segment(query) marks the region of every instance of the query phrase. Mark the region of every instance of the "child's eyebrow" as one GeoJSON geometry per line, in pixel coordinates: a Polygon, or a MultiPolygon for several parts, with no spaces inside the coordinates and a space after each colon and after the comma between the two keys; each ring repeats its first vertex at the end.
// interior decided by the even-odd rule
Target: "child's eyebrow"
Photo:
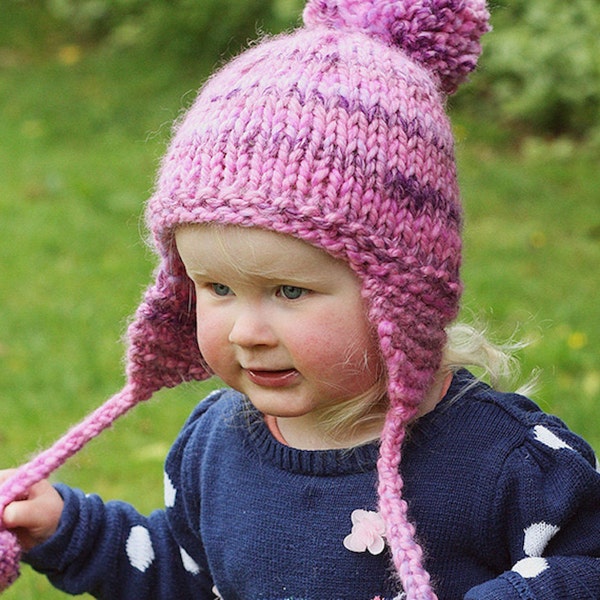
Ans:
{"type": "Polygon", "coordinates": [[[311,274],[300,274],[296,272],[278,272],[278,273],[255,275],[256,278],[266,283],[282,284],[283,283],[292,284],[299,287],[315,285],[316,284],[324,283],[329,279],[317,273],[311,274]]]}
{"type": "Polygon", "coordinates": [[[291,270],[285,269],[268,272],[256,272],[252,270],[245,270],[232,267],[231,271],[224,271],[221,269],[202,269],[196,267],[187,271],[188,276],[192,279],[197,279],[215,281],[219,281],[230,278],[233,274],[241,279],[253,280],[265,284],[288,284],[302,287],[326,283],[330,278],[323,273],[313,271],[309,273],[305,273],[301,270],[291,270]]]}

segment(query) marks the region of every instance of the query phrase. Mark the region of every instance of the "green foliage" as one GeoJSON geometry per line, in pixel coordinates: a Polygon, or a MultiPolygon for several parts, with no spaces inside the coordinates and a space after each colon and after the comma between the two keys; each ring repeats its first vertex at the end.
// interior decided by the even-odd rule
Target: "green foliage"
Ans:
{"type": "Polygon", "coordinates": [[[100,42],[116,48],[136,47],[170,53],[181,59],[193,59],[208,52],[237,51],[237,47],[229,48],[233,42],[239,46],[249,38],[255,37],[257,26],[263,26],[270,31],[281,29],[297,16],[299,7],[295,0],[254,0],[247,2],[231,0],[46,0],[45,7],[52,17],[69,28],[76,39],[100,42]]]}
{"type": "Polygon", "coordinates": [[[485,51],[481,61],[481,69],[474,78],[473,90],[477,101],[473,106],[480,107],[482,96],[487,105],[495,110],[495,116],[535,133],[595,138],[600,143],[600,5],[597,0],[501,0],[492,9],[493,32],[484,39],[485,51]]]}

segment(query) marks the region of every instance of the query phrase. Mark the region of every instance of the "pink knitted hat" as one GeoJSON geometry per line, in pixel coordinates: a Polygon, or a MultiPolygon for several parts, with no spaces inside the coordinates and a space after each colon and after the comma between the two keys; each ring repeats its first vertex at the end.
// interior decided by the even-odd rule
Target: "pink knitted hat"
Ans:
{"type": "MultiPolygon", "coordinates": [[[[20,469],[0,490],[0,509],[45,477],[123,413],[161,388],[210,377],[196,344],[194,293],[175,248],[174,231],[183,224],[208,222],[264,228],[300,238],[347,262],[360,279],[369,317],[377,331],[387,371],[389,407],[381,440],[378,492],[394,566],[408,599],[435,599],[401,492],[400,459],[406,425],[415,415],[440,365],[447,324],[457,315],[460,294],[461,216],[451,128],[444,109],[445,100],[475,67],[481,50],[479,39],[489,28],[485,0],[309,0],[304,12],[304,26],[294,32],[263,41],[226,65],[203,86],[195,102],[179,123],[160,170],[156,189],[147,206],[147,219],[161,263],[128,331],[128,382],[121,391],[48,450],[20,469]]],[[[16,577],[19,552],[12,533],[1,531],[0,584],[6,586],[16,577]]]]}

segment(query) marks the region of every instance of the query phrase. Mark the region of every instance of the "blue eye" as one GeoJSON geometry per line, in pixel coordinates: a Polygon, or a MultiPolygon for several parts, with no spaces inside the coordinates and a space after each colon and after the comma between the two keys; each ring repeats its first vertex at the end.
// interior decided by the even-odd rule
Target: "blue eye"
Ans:
{"type": "Polygon", "coordinates": [[[298,299],[304,295],[307,290],[303,288],[295,286],[289,285],[281,285],[280,292],[283,297],[289,300],[294,300],[298,299]]]}
{"type": "Polygon", "coordinates": [[[212,283],[211,286],[212,290],[216,296],[226,296],[232,294],[231,289],[227,286],[223,284],[219,283],[212,283]]]}

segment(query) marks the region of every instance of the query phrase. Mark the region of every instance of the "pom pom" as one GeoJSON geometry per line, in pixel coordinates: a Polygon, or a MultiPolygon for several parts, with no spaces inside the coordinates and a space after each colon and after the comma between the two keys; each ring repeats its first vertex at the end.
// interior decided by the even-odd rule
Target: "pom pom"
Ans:
{"type": "Polygon", "coordinates": [[[322,25],[335,29],[364,32],[380,39],[386,43],[400,48],[414,60],[429,69],[439,80],[441,91],[452,94],[475,67],[481,52],[480,37],[489,30],[489,14],[484,0],[308,0],[303,17],[307,27],[322,25]]]}
{"type": "Polygon", "coordinates": [[[19,576],[19,566],[21,554],[21,549],[14,534],[6,530],[0,530],[0,593],[8,588],[19,576]]]}

